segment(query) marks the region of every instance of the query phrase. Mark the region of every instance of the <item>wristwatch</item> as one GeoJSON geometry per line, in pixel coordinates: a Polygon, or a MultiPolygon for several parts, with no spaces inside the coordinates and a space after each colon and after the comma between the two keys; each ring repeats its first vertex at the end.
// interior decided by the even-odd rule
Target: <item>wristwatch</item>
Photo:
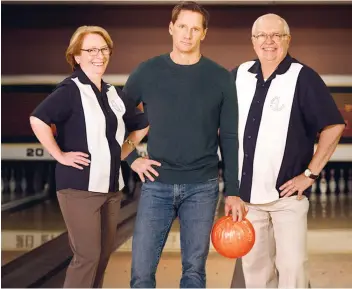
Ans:
{"type": "Polygon", "coordinates": [[[308,167],[304,172],[304,174],[305,176],[314,180],[315,180],[320,176],[318,175],[314,175],[308,167]]]}

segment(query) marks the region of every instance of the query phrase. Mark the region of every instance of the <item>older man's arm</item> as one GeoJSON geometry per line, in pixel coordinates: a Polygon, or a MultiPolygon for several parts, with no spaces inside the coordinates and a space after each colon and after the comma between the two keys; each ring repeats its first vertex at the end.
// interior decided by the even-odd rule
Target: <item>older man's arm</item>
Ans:
{"type": "Polygon", "coordinates": [[[341,137],[344,130],[345,126],[344,124],[338,124],[336,125],[332,125],[327,127],[321,132],[319,140],[316,151],[309,165],[309,167],[313,174],[319,174],[325,166],[331,157],[335,150],[341,137]]]}
{"type": "MultiPolygon", "coordinates": [[[[340,124],[332,125],[324,128],[320,135],[319,141],[317,147],[317,149],[308,167],[314,175],[319,175],[322,169],[324,168],[334,152],[341,137],[344,129],[346,125],[340,124]]],[[[283,191],[279,195],[287,197],[298,191],[298,200],[302,197],[303,192],[313,184],[315,180],[307,177],[303,173],[290,180],[283,185],[279,189],[283,191]]]]}
{"type": "MultiPolygon", "coordinates": [[[[317,149],[308,167],[314,174],[318,175],[328,162],[337,146],[343,132],[345,125],[344,120],[329,90],[319,75],[315,71],[308,67],[303,67],[298,80],[300,89],[299,94],[299,102],[301,107],[302,115],[307,125],[305,130],[313,136],[320,132],[320,136],[317,149]]],[[[298,191],[298,199],[301,199],[303,192],[314,183],[314,180],[304,175],[304,171],[302,174],[288,181],[279,188],[281,192],[280,196],[289,196],[298,191]]]]}

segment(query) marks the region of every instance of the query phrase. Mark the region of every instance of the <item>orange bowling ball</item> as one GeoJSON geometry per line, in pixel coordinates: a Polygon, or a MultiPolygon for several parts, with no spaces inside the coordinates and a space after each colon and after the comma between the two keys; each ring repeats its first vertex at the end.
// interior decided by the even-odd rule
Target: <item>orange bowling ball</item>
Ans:
{"type": "Polygon", "coordinates": [[[232,220],[232,216],[224,216],[216,221],[214,225],[211,233],[211,237],[212,243],[217,252],[221,255],[228,258],[239,258],[247,254],[252,248],[254,244],[255,240],[255,232],[253,226],[249,220],[245,219],[240,222],[235,222],[232,220]]]}

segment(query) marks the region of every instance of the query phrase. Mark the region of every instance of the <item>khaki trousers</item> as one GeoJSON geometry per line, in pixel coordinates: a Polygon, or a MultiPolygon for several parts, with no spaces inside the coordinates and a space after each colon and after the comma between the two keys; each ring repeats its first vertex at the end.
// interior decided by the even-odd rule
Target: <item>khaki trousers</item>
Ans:
{"type": "Polygon", "coordinates": [[[268,204],[258,205],[248,204],[249,210],[246,218],[251,221],[255,229],[256,237],[254,246],[250,252],[242,258],[243,270],[246,288],[308,288],[309,279],[307,269],[308,264],[307,249],[307,215],[309,207],[309,200],[305,197],[301,200],[296,200],[297,196],[287,197],[268,204]]]}
{"type": "Polygon", "coordinates": [[[59,203],[68,232],[70,245],[74,255],[68,267],[64,284],[64,288],[101,288],[103,283],[103,276],[113,249],[115,239],[122,194],[119,192],[104,194],[68,189],[59,191],[57,193],[59,203]]]}

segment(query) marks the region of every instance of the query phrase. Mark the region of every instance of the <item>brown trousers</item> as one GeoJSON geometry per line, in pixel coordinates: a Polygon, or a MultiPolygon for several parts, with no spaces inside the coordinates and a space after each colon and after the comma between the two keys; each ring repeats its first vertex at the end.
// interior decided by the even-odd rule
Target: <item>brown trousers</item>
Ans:
{"type": "Polygon", "coordinates": [[[102,288],[103,280],[105,270],[112,252],[115,239],[118,219],[122,196],[121,192],[109,193],[96,193],[70,189],[58,191],[57,194],[59,203],[68,232],[70,245],[74,255],[68,267],[64,284],[64,288],[102,288]]]}

